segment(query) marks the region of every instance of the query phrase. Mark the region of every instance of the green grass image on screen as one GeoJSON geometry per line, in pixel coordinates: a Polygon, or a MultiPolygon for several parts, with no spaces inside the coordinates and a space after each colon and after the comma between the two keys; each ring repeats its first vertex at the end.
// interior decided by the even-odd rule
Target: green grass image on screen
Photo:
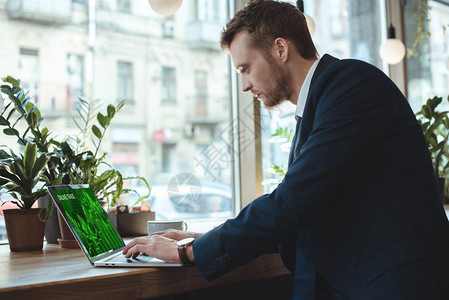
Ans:
{"type": "Polygon", "coordinates": [[[81,188],[83,189],[53,190],[71,223],[85,247],[91,259],[94,256],[125,245],[113,227],[103,209],[99,204],[91,189],[89,188],[81,188]]]}

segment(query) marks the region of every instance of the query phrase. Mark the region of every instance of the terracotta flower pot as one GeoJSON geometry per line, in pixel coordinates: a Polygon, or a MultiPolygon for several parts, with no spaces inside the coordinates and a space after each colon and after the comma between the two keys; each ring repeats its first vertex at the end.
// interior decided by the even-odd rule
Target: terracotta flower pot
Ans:
{"type": "Polygon", "coordinates": [[[38,208],[28,209],[24,210],[16,209],[12,209],[4,210],[5,223],[9,242],[10,250],[14,252],[33,251],[43,249],[43,241],[45,229],[45,222],[42,222],[38,217],[39,212],[41,211],[41,218],[45,218],[45,211],[38,208]]]}

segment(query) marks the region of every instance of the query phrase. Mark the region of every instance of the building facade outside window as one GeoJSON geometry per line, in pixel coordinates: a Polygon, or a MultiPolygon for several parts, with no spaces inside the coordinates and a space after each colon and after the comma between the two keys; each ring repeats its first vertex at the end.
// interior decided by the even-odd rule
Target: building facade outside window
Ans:
{"type": "MultiPolygon", "coordinates": [[[[187,29],[204,8],[193,1],[183,1],[181,7],[172,17],[166,18],[155,13],[146,1],[95,0],[95,14],[89,14],[90,5],[72,5],[66,9],[68,17],[59,22],[48,23],[42,8],[29,17],[15,18],[8,9],[8,0],[0,0],[0,25],[6,34],[2,34],[3,51],[0,60],[1,77],[8,75],[22,79],[23,88],[29,88],[31,96],[38,95],[38,107],[46,117],[42,123],[59,138],[79,133],[71,117],[74,108],[67,104],[68,98],[75,102],[75,90],[87,100],[100,99],[104,110],[109,103],[117,104],[117,100],[127,100],[121,111],[117,113],[102,143],[102,151],[108,153],[106,161],[122,172],[124,177],[137,175],[146,177],[152,187],[152,207],[158,219],[185,219],[192,230],[207,230],[234,215],[233,170],[231,151],[232,141],[231,98],[228,54],[223,54],[219,46],[219,35],[227,20],[227,1],[219,1],[221,9],[217,16],[201,20],[201,31],[187,29]],[[195,116],[196,102],[200,97],[206,113],[195,116]],[[194,194],[188,191],[191,185],[196,187],[194,194]],[[173,181],[179,185],[178,193],[173,187],[173,181]],[[220,198],[218,206],[210,205],[220,198]],[[198,70],[208,75],[195,75],[198,70]],[[163,25],[169,21],[170,28],[163,25]],[[181,209],[179,199],[183,199],[181,209]]],[[[2,142],[17,151],[16,140],[2,137],[2,142]]],[[[140,192],[145,188],[136,181],[127,183],[140,192]]],[[[214,0],[202,0],[209,7],[216,7],[214,0]]],[[[0,234],[4,232],[3,219],[0,215],[0,234]]],[[[14,14],[24,16],[20,6],[14,14]]],[[[53,6],[46,6],[44,10],[51,10],[53,6]]],[[[6,201],[11,199],[2,197],[6,201]]]]}

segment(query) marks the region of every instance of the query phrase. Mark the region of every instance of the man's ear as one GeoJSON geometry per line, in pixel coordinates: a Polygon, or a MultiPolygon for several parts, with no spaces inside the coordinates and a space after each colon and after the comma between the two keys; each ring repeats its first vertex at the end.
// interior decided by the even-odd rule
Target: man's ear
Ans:
{"type": "Polygon", "coordinates": [[[288,58],[288,54],[289,48],[288,41],[283,38],[277,38],[274,43],[274,45],[275,57],[279,58],[282,62],[286,62],[288,58]]]}

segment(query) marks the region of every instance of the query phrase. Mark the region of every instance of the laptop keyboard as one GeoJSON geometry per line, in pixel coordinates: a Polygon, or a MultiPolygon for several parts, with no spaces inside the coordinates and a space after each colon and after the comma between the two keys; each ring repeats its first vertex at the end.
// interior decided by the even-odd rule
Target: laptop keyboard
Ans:
{"type": "Polygon", "coordinates": [[[150,262],[153,258],[153,257],[145,255],[139,255],[138,257],[131,259],[130,260],[134,262],[150,262]]]}
{"type": "Polygon", "coordinates": [[[104,261],[106,261],[112,263],[145,263],[150,262],[153,258],[153,257],[145,255],[139,255],[138,257],[134,258],[126,258],[123,254],[119,253],[119,254],[110,258],[104,261]]]}

